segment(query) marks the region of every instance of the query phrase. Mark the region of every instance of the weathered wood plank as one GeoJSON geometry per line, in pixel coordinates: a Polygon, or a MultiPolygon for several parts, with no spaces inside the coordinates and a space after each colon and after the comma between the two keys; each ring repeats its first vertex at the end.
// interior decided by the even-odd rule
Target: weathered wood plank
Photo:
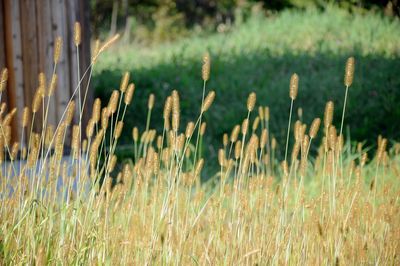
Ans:
{"type": "MultiPolygon", "coordinates": [[[[13,0],[5,0],[10,2],[11,10],[11,18],[12,44],[13,52],[12,50],[13,62],[13,71],[15,79],[15,90],[16,106],[18,110],[16,117],[17,125],[18,129],[22,129],[22,111],[25,105],[24,94],[23,70],[22,53],[21,34],[20,11],[20,0],[11,1],[13,0]]],[[[23,145],[23,143],[20,144],[23,145]]]]}

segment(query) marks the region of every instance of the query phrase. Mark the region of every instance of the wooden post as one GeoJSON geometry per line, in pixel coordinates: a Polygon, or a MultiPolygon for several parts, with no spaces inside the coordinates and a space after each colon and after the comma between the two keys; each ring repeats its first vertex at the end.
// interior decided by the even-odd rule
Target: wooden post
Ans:
{"type": "MultiPolygon", "coordinates": [[[[90,64],[89,0],[0,0],[0,68],[7,67],[9,71],[9,78],[6,93],[2,96],[2,101],[7,103],[9,112],[14,107],[18,108],[18,114],[13,121],[12,128],[13,140],[19,140],[18,134],[21,127],[21,114],[24,106],[31,106],[35,92],[38,86],[38,73],[43,72],[46,76],[49,85],[53,72],[53,59],[55,39],[60,36],[63,40],[62,51],[60,61],[57,67],[58,82],[56,90],[49,107],[48,123],[56,126],[60,121],[64,111],[80,79],[77,74],[78,60],[79,61],[81,76],[90,64]],[[82,43],[79,49],[79,60],[76,55],[76,48],[73,42],[74,21],[79,21],[82,26],[82,43]]],[[[42,112],[38,112],[35,119],[34,131],[39,132],[42,126],[42,112]]],[[[92,103],[92,95],[89,90],[87,103],[92,103]]],[[[82,91],[86,88],[87,78],[81,85],[82,91]]],[[[75,120],[77,123],[78,116],[76,111],[75,120]]],[[[87,121],[86,116],[83,121],[87,121]]]]}

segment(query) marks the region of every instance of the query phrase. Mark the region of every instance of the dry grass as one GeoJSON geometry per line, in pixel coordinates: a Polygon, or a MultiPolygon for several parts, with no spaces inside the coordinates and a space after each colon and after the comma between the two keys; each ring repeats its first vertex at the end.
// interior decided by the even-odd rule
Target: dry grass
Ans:
{"type": "MultiPolygon", "coordinates": [[[[200,178],[205,159],[199,151],[206,128],[204,112],[211,112],[215,91],[207,92],[206,84],[210,77],[210,58],[206,53],[202,73],[204,83],[202,101],[199,105],[199,116],[185,127],[180,124],[180,98],[176,90],[167,98],[163,114],[164,130],[156,133],[149,123],[154,104],[154,95],[149,98],[146,130],[140,134],[137,129],[133,128],[133,142],[135,158],[118,166],[114,153],[120,136],[127,107],[131,102],[135,88],[127,74],[122,77],[120,91],[113,91],[108,104],[101,109],[100,100],[95,100],[92,117],[83,135],[78,125],[71,125],[76,100],[81,114],[82,95],[73,95],[62,120],[56,128],[45,123],[42,132],[36,133],[32,131],[36,111],[32,115],[31,123],[27,122],[29,110],[24,110],[24,129],[31,134],[21,151],[21,159],[27,159],[27,164],[15,160],[19,144],[10,144],[9,124],[15,111],[5,114],[5,107],[1,109],[1,150],[0,264],[10,265],[19,264],[131,264],[193,264],[230,265],[235,264],[314,265],[339,264],[348,265],[371,264],[395,265],[400,263],[400,228],[399,179],[400,145],[395,143],[388,148],[386,139],[380,137],[376,155],[370,154],[359,144],[355,147],[339,133],[332,124],[333,105],[328,104],[324,120],[323,139],[318,143],[319,118],[315,119],[308,134],[306,125],[299,121],[295,123],[290,157],[279,164],[275,156],[276,140],[269,135],[269,108],[261,106],[256,110],[256,93],[250,94],[247,103],[248,113],[244,114],[242,126],[236,125],[229,138],[226,134],[218,156],[221,171],[201,185],[200,178]],[[70,157],[64,157],[65,132],[73,127],[72,150],[70,157]],[[318,148],[318,153],[310,156],[310,147],[318,148]]],[[[49,88],[43,83],[37,93],[34,111],[50,101],[49,88]]],[[[101,53],[117,39],[113,38],[94,51],[92,67],[101,53]]],[[[296,75],[290,87],[291,109],[296,96],[299,79],[296,75]]],[[[77,48],[81,42],[78,35],[74,37],[77,48]]],[[[346,77],[346,94],[351,82],[346,77]]],[[[1,84],[5,84],[7,75],[3,74],[1,84]]],[[[55,53],[55,68],[60,55],[55,53]]]]}

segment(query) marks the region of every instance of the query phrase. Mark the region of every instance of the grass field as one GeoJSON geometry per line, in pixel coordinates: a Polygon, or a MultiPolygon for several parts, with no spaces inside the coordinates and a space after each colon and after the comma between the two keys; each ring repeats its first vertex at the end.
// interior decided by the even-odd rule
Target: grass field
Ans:
{"type": "MultiPolygon", "coordinates": [[[[122,50],[110,50],[117,37],[102,43],[92,54],[92,63],[98,74],[108,70],[109,78],[96,76],[97,84],[116,89],[107,93],[103,91],[105,100],[98,99],[85,110],[94,110],[84,133],[73,120],[80,98],[70,98],[64,119],[57,125],[44,124],[42,132],[33,132],[33,122],[37,111],[50,102],[55,88],[41,76],[32,109],[23,109],[22,131],[31,133],[26,147],[19,152],[19,142],[11,143],[10,127],[15,111],[5,110],[0,115],[0,265],[266,265],[400,265],[400,145],[392,136],[382,137],[380,133],[388,134],[387,127],[377,126],[369,131],[365,139],[376,139],[375,151],[364,143],[351,140],[346,125],[357,128],[355,115],[375,104],[376,98],[362,96],[370,102],[359,103],[362,80],[369,79],[373,87],[380,85],[362,73],[366,58],[375,58],[383,70],[397,64],[395,46],[391,52],[382,50],[379,56],[366,52],[367,45],[359,47],[360,58],[336,56],[334,52],[307,52],[307,58],[297,61],[285,61],[304,56],[295,52],[272,56],[271,51],[261,49],[268,60],[275,58],[284,71],[270,67],[266,78],[272,85],[259,81],[264,90],[249,85],[240,91],[239,85],[254,84],[266,69],[258,70],[252,62],[263,61],[261,55],[242,53],[233,58],[234,49],[225,49],[215,40],[234,37],[240,28],[223,36],[211,36],[209,42],[220,48],[220,58],[209,45],[210,55],[202,53],[195,59],[170,59],[154,68],[139,68],[131,74],[121,72],[124,64],[110,64],[123,54],[122,50]],[[122,160],[115,155],[124,130],[131,133],[123,141],[135,156],[122,160]],[[164,64],[166,69],[151,78],[155,83],[157,77],[161,87],[140,85],[140,79],[164,64]],[[304,118],[289,110],[289,105],[307,102],[303,107],[304,118]],[[211,151],[215,151],[219,169],[205,171],[212,159],[211,151]],[[178,90],[171,89],[163,80],[172,80],[182,88],[178,90]],[[66,143],[65,134],[72,130],[72,143],[66,143]],[[273,99],[265,90],[269,90],[276,86],[273,99]],[[345,105],[344,97],[348,88],[350,101],[345,105]],[[229,85],[236,85],[237,94],[229,90],[229,85]],[[329,67],[338,70],[322,76],[329,67]],[[217,87],[224,84],[221,75],[227,83],[224,91],[217,87]],[[67,145],[72,149],[70,154],[63,153],[67,145]],[[234,71],[235,65],[242,66],[242,72],[234,71]],[[185,76],[184,68],[194,76],[185,76]],[[322,69],[316,77],[313,69],[322,69]],[[311,66],[308,58],[313,58],[315,65],[311,66]],[[246,63],[253,72],[246,70],[246,63]],[[279,138],[277,146],[274,134],[279,138]]],[[[275,22],[287,16],[294,20],[296,16],[289,12],[265,21],[275,22]]],[[[345,21],[354,20],[337,10],[327,16],[342,17],[345,21]]],[[[323,25],[323,16],[314,12],[307,14],[323,25]]],[[[1,70],[0,87],[7,82],[7,70],[1,70]]],[[[76,32],[74,42],[78,50],[80,37],[76,32]]],[[[377,25],[376,34],[388,30],[377,25]]],[[[388,75],[375,68],[375,76],[388,75]]],[[[56,69],[59,57],[56,50],[54,60],[56,69]]],[[[156,63],[142,59],[143,65],[156,63]]],[[[380,46],[369,44],[378,51],[380,46]]],[[[371,22],[378,18],[364,18],[371,22]]],[[[126,51],[124,60],[130,59],[126,51]]],[[[305,15],[297,15],[300,21],[305,15]]]]}
{"type": "MultiPolygon", "coordinates": [[[[211,75],[208,87],[215,90],[217,95],[213,111],[206,115],[209,124],[208,129],[210,133],[207,143],[213,143],[205,152],[214,157],[216,156],[215,144],[222,139],[223,133],[230,132],[232,126],[244,110],[241,100],[251,91],[256,91],[260,104],[271,106],[271,134],[275,136],[280,144],[285,140],[285,126],[288,112],[287,93],[290,75],[294,72],[300,75],[299,95],[294,108],[303,107],[303,121],[309,123],[316,113],[322,113],[326,101],[333,100],[337,105],[336,121],[340,120],[340,104],[343,100],[342,79],[343,66],[347,56],[355,56],[357,63],[355,82],[350,93],[347,119],[351,136],[355,140],[364,140],[374,147],[378,133],[393,139],[400,139],[397,123],[400,112],[399,102],[400,98],[400,23],[398,19],[391,19],[372,14],[359,15],[332,8],[323,13],[316,11],[285,11],[268,18],[256,17],[244,24],[233,27],[226,32],[208,36],[187,38],[178,42],[151,47],[130,46],[117,48],[104,55],[95,70],[94,85],[98,96],[105,100],[119,81],[123,72],[129,70],[137,88],[135,105],[128,109],[130,120],[126,122],[131,126],[135,125],[144,130],[147,98],[150,93],[155,93],[157,103],[163,102],[172,89],[181,90],[182,106],[184,113],[182,119],[186,122],[193,119],[198,112],[201,96],[202,84],[199,80],[202,54],[207,50],[211,55],[212,64],[211,75]]],[[[157,129],[162,129],[162,123],[157,122],[159,118],[154,114],[152,124],[157,129]]],[[[131,134],[128,129],[123,140],[129,139],[131,134]]],[[[161,104],[155,110],[156,115],[161,112],[161,104]]]]}

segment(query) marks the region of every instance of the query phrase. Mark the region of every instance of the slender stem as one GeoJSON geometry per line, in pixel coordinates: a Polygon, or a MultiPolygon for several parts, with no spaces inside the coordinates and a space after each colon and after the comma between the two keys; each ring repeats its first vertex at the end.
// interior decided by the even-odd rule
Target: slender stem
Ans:
{"type": "Polygon", "coordinates": [[[284,159],[286,162],[287,158],[288,147],[290,131],[291,121],[293,105],[294,100],[292,98],[291,103],[289,117],[288,126],[286,142],[285,155],[285,159],[284,159]]]}

